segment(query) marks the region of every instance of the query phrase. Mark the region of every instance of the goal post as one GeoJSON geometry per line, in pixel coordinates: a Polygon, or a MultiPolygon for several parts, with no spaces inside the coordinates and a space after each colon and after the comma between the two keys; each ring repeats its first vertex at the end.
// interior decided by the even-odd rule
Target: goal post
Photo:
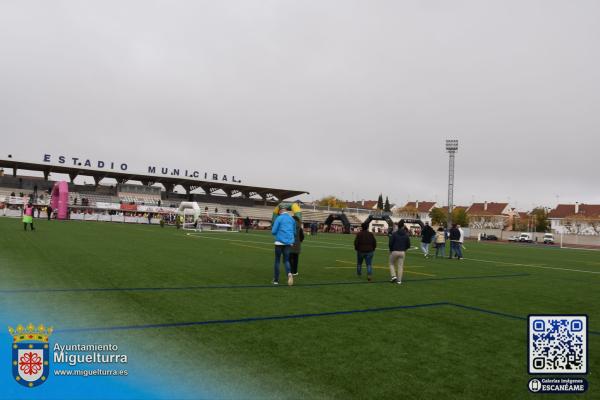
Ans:
{"type": "Polygon", "coordinates": [[[206,212],[200,212],[195,222],[195,230],[201,232],[240,232],[240,226],[238,222],[238,216],[232,213],[206,212]]]}
{"type": "Polygon", "coordinates": [[[182,220],[182,230],[188,230],[197,231],[197,222],[199,218],[200,212],[201,211],[190,208],[185,208],[181,214],[182,220]]]}
{"type": "Polygon", "coordinates": [[[560,248],[563,249],[577,250],[596,251],[600,251],[600,248],[596,247],[598,246],[594,244],[583,245],[579,245],[575,243],[565,243],[564,240],[563,235],[564,237],[564,232],[560,231],[560,248]]]}
{"type": "Polygon", "coordinates": [[[177,213],[180,220],[183,230],[201,232],[209,232],[213,231],[224,232],[240,232],[240,227],[238,221],[238,214],[230,213],[202,211],[197,202],[181,202],[177,213]]]}

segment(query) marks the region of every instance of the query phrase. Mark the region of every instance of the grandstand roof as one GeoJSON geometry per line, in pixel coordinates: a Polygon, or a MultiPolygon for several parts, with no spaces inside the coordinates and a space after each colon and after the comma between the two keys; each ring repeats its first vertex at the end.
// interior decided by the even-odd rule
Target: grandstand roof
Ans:
{"type": "Polygon", "coordinates": [[[139,181],[145,185],[162,184],[170,193],[176,185],[180,185],[188,192],[200,188],[209,195],[220,189],[229,196],[241,193],[248,197],[257,195],[264,199],[274,199],[283,200],[303,194],[310,194],[306,191],[241,185],[236,183],[195,179],[190,177],[153,175],[111,171],[44,164],[0,159],[0,168],[11,168],[15,177],[17,170],[39,171],[43,173],[47,180],[50,173],[68,174],[72,182],[78,176],[88,176],[93,178],[97,185],[103,178],[111,178],[120,183],[125,183],[129,181],[139,181]]]}

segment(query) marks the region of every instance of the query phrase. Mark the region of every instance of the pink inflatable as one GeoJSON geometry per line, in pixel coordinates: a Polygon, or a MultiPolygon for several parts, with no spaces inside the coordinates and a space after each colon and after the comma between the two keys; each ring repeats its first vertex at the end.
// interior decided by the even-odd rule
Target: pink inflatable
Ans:
{"type": "Polygon", "coordinates": [[[55,183],[55,184],[52,190],[51,205],[52,209],[57,211],[57,219],[67,219],[68,213],[68,203],[69,199],[68,194],[68,184],[65,180],[55,183]]]}

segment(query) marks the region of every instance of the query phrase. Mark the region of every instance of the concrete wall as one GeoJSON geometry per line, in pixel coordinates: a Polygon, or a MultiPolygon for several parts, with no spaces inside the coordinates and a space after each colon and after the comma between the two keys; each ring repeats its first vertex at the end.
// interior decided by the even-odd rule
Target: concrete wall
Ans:
{"type": "MultiPolygon", "coordinates": [[[[563,235],[563,244],[568,245],[598,246],[600,246],[600,235],[563,235]]],[[[468,237],[471,238],[477,238],[480,233],[483,233],[495,235],[501,240],[508,240],[509,237],[514,235],[519,236],[521,232],[517,231],[505,231],[498,229],[477,229],[471,228],[468,237]]],[[[534,241],[543,242],[544,233],[534,233],[532,237],[534,241]]],[[[561,236],[560,234],[554,233],[554,239],[556,244],[560,244],[561,236]]]]}

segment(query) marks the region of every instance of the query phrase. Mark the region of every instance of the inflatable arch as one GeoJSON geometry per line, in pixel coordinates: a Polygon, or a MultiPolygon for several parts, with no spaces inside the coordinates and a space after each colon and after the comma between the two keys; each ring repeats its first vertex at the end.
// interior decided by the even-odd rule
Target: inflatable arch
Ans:
{"type": "Polygon", "coordinates": [[[181,202],[177,212],[178,215],[183,216],[186,214],[188,215],[193,214],[194,216],[194,221],[198,218],[201,213],[201,211],[200,207],[197,202],[181,202]],[[191,214],[184,212],[187,210],[192,210],[191,214]]]}
{"type": "Polygon", "coordinates": [[[330,214],[324,223],[325,227],[325,232],[329,232],[333,221],[338,220],[341,222],[344,228],[343,233],[346,234],[350,234],[351,232],[351,225],[346,215],[342,213],[338,214],[330,214]]]}
{"type": "Polygon", "coordinates": [[[57,211],[57,219],[63,220],[68,218],[68,212],[69,194],[68,183],[65,181],[61,181],[55,183],[52,190],[51,197],[51,205],[52,209],[57,211]]]}
{"type": "MultiPolygon", "coordinates": [[[[370,215],[363,223],[369,224],[375,220],[382,220],[386,222],[388,226],[388,233],[390,236],[393,231],[393,227],[394,223],[389,214],[384,214],[380,215],[370,215]]],[[[401,228],[406,224],[415,224],[420,226],[421,230],[425,227],[423,223],[420,219],[401,219],[398,223],[398,227],[401,228]]]]}

